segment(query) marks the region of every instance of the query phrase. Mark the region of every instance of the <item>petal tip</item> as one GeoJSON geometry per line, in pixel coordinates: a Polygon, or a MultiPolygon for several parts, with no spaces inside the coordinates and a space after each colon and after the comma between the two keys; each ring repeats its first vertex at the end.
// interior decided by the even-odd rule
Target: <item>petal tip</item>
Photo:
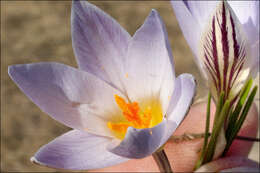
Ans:
{"type": "Polygon", "coordinates": [[[15,76],[17,73],[16,73],[19,67],[20,66],[22,65],[10,65],[12,66],[8,66],[8,74],[11,78],[12,79],[14,80],[15,76]]]}
{"type": "Polygon", "coordinates": [[[152,9],[151,12],[151,14],[156,15],[158,15],[158,11],[156,9],[152,9]]]}
{"type": "Polygon", "coordinates": [[[158,11],[156,9],[152,9],[148,17],[149,18],[151,18],[160,19],[160,15],[158,11]]]}
{"type": "Polygon", "coordinates": [[[38,165],[46,166],[46,165],[37,160],[35,156],[34,156],[30,158],[30,161],[35,164],[38,165]]]}
{"type": "Polygon", "coordinates": [[[8,72],[9,76],[12,76],[14,69],[14,65],[10,66],[8,66],[8,72]]]}
{"type": "Polygon", "coordinates": [[[76,11],[88,8],[94,7],[94,5],[93,5],[87,1],[73,0],[72,3],[72,12],[76,12],[76,11]]]}
{"type": "Polygon", "coordinates": [[[33,163],[37,164],[37,161],[35,157],[34,156],[30,158],[30,161],[33,163]]]}
{"type": "Polygon", "coordinates": [[[196,88],[196,83],[197,85],[196,80],[195,78],[192,74],[184,73],[180,75],[182,78],[187,79],[194,85],[195,85],[196,88]]]}
{"type": "MultiPolygon", "coordinates": [[[[79,0],[72,0],[73,5],[80,4],[81,4],[81,1],[79,0]]],[[[85,1],[86,3],[88,2],[86,1],[85,1]]]]}
{"type": "Polygon", "coordinates": [[[76,7],[74,6],[80,5],[80,1],[78,0],[72,0],[72,9],[76,7]]]}
{"type": "Polygon", "coordinates": [[[30,159],[31,162],[36,165],[45,167],[55,169],[63,169],[61,168],[60,168],[48,165],[49,164],[44,164],[44,163],[39,161],[39,160],[36,159],[36,156],[32,156],[30,159]]]}

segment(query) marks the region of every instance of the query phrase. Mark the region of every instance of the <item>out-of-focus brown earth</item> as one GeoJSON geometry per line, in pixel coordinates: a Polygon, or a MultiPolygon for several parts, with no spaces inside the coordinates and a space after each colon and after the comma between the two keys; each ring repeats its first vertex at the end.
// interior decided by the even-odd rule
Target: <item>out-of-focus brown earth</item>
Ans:
{"type": "MultiPolygon", "coordinates": [[[[48,61],[53,61],[62,63],[76,67],[76,63],[71,45],[70,20],[71,2],[67,1],[62,2],[60,1],[27,1],[22,2],[14,1],[1,1],[1,171],[13,171],[34,172],[41,171],[56,172],[57,170],[32,164],[29,159],[39,148],[61,134],[70,129],[54,120],[44,113],[25,96],[11,80],[7,73],[8,65],[48,61]]],[[[158,10],[166,25],[174,57],[175,67],[176,74],[187,73],[192,73],[197,79],[198,87],[196,99],[206,96],[207,91],[205,86],[193,59],[193,56],[182,35],[173,12],[170,6],[169,2],[157,1],[145,1],[141,2],[135,1],[122,1],[118,2],[114,1],[94,1],[93,3],[115,18],[131,35],[140,27],[152,8],[154,8],[158,10]]],[[[249,157],[259,161],[259,146],[255,145],[254,149],[251,153],[249,157]]]]}

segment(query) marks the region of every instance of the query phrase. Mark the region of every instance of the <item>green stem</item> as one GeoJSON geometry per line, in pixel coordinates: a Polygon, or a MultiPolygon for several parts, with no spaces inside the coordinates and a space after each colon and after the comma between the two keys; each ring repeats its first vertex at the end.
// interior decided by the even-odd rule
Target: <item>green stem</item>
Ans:
{"type": "Polygon", "coordinates": [[[211,98],[211,93],[209,93],[208,96],[207,112],[206,117],[206,126],[205,131],[204,142],[201,155],[200,158],[196,164],[194,168],[194,170],[198,169],[200,167],[205,156],[207,146],[208,142],[209,132],[210,116],[210,112],[211,98]]]}
{"type": "Polygon", "coordinates": [[[162,149],[158,151],[157,151],[154,153],[152,155],[158,166],[161,173],[162,172],[173,173],[172,169],[166,154],[164,150],[162,149]]]}
{"type": "Polygon", "coordinates": [[[221,92],[217,105],[214,119],[213,128],[214,129],[216,125],[216,123],[218,120],[220,114],[222,110],[222,108],[224,104],[224,99],[225,93],[223,92],[221,92]]]}
{"type": "Polygon", "coordinates": [[[230,108],[230,100],[226,101],[220,114],[219,117],[215,123],[215,127],[213,129],[211,137],[208,145],[207,150],[205,157],[203,161],[203,163],[206,163],[212,160],[214,154],[217,141],[217,139],[219,135],[220,131],[223,126],[223,124],[229,112],[230,108]]]}

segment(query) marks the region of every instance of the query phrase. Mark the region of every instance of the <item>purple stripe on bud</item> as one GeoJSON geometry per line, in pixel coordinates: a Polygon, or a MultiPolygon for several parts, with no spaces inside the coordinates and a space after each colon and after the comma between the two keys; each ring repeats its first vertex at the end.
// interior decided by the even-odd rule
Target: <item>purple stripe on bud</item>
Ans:
{"type": "Polygon", "coordinates": [[[223,1],[217,8],[214,14],[211,19],[211,22],[208,29],[205,34],[203,40],[202,45],[204,64],[215,86],[217,92],[225,91],[225,96],[226,98],[230,96],[230,92],[240,75],[243,68],[246,55],[246,49],[245,44],[246,44],[245,40],[241,34],[239,27],[235,21],[236,19],[229,7],[227,3],[223,1]]]}
{"type": "Polygon", "coordinates": [[[205,47],[204,45],[204,49],[205,53],[204,56],[206,60],[205,64],[214,81],[214,83],[216,87],[218,92],[221,90],[221,81],[219,68],[218,59],[217,45],[216,36],[215,19],[215,17],[213,17],[212,26],[212,30],[210,34],[210,35],[207,36],[207,41],[205,47]],[[213,59],[212,60],[212,62],[210,62],[209,58],[213,59]],[[213,61],[213,66],[212,64],[213,61]],[[214,64],[214,69],[213,67],[214,64]]]}
{"type": "Polygon", "coordinates": [[[227,73],[228,68],[229,64],[229,46],[228,35],[228,31],[226,17],[226,11],[225,4],[226,3],[222,2],[222,23],[220,28],[221,28],[222,43],[223,59],[224,63],[223,74],[224,79],[223,80],[223,90],[226,91],[226,87],[227,73]]]}

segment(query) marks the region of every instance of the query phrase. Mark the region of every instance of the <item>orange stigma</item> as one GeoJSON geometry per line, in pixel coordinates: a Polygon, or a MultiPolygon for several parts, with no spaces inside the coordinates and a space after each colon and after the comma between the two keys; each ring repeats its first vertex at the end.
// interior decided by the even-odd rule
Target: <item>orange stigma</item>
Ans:
{"type": "Polygon", "coordinates": [[[138,129],[149,128],[154,126],[163,120],[162,119],[161,108],[159,104],[156,104],[153,110],[151,106],[146,106],[143,112],[142,110],[141,110],[138,103],[136,102],[132,102],[128,103],[121,97],[117,95],[115,95],[115,100],[118,106],[121,110],[123,115],[126,120],[126,122],[108,122],[107,124],[108,128],[112,130],[116,137],[120,139],[123,139],[126,133],[129,126],[131,126],[138,129]],[[156,114],[160,114],[159,118],[153,118],[153,113],[156,114]]]}

